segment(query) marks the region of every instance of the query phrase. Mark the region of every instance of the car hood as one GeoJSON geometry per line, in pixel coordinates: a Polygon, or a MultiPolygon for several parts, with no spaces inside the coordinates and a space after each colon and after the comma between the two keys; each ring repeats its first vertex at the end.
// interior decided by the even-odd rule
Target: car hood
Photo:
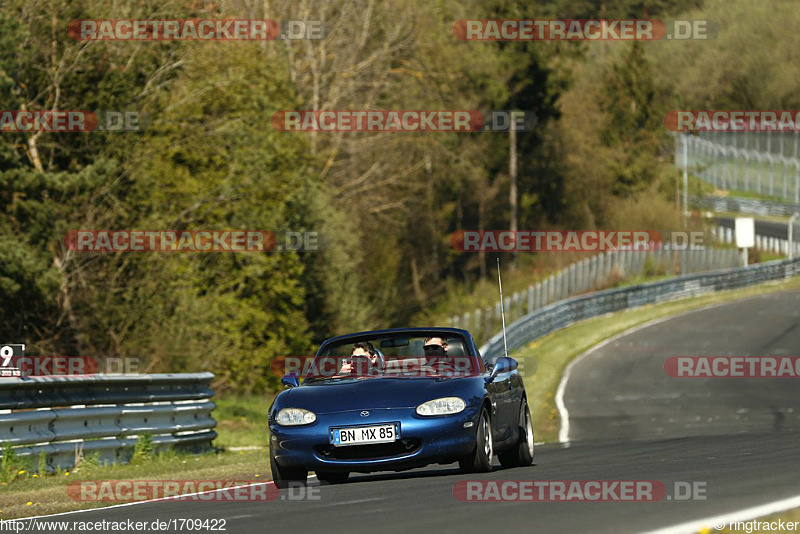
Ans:
{"type": "Polygon", "coordinates": [[[287,391],[282,406],[308,409],[318,414],[332,413],[353,410],[399,408],[414,408],[424,402],[442,397],[450,396],[460,379],[438,377],[410,378],[373,377],[375,378],[353,379],[313,382],[287,391]]]}

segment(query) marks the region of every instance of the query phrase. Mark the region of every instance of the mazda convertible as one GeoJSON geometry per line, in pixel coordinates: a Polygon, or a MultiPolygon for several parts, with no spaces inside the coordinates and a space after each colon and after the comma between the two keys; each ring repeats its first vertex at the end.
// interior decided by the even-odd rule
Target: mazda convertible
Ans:
{"type": "Polygon", "coordinates": [[[309,471],[314,471],[321,482],[342,483],[354,472],[399,471],[435,464],[458,463],[463,472],[486,472],[491,470],[495,455],[503,467],[531,465],[534,452],[533,429],[525,389],[514,358],[502,357],[491,363],[482,361],[470,332],[453,328],[404,328],[357,333],[332,338],[322,344],[307,369],[300,373],[288,373],[281,380],[286,389],[277,395],[269,409],[270,460],[273,479],[278,487],[305,482],[309,471]]]}

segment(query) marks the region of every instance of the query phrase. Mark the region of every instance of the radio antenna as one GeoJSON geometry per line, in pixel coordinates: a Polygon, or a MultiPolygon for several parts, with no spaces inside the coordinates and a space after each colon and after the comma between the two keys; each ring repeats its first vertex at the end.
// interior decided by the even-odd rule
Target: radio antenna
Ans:
{"type": "Polygon", "coordinates": [[[501,315],[502,323],[502,331],[503,335],[504,351],[505,356],[508,357],[507,343],[506,336],[506,328],[504,310],[504,303],[502,289],[502,284],[500,270],[500,259],[498,256],[497,260],[497,264],[498,280],[500,296],[501,315]]]}

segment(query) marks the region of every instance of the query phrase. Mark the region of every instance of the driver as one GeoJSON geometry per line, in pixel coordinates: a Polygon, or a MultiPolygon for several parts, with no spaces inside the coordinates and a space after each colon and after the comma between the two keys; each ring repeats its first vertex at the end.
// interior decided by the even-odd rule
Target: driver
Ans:
{"type": "Polygon", "coordinates": [[[359,342],[354,344],[350,359],[344,361],[338,374],[346,374],[356,372],[360,374],[373,374],[382,372],[383,368],[383,363],[373,345],[369,342],[359,342]]]}
{"type": "Polygon", "coordinates": [[[436,367],[442,365],[452,365],[452,363],[447,356],[447,351],[448,345],[445,339],[440,337],[425,337],[423,343],[424,354],[426,358],[426,365],[433,367],[436,367]]]}

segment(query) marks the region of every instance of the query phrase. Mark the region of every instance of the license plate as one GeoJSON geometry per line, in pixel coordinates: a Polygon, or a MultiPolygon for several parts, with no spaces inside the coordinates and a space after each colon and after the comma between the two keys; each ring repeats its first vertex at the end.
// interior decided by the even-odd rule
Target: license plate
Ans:
{"type": "Polygon", "coordinates": [[[394,424],[387,424],[371,426],[344,428],[332,428],[331,443],[335,446],[344,446],[365,444],[388,443],[396,441],[397,437],[397,433],[394,424]]]}

